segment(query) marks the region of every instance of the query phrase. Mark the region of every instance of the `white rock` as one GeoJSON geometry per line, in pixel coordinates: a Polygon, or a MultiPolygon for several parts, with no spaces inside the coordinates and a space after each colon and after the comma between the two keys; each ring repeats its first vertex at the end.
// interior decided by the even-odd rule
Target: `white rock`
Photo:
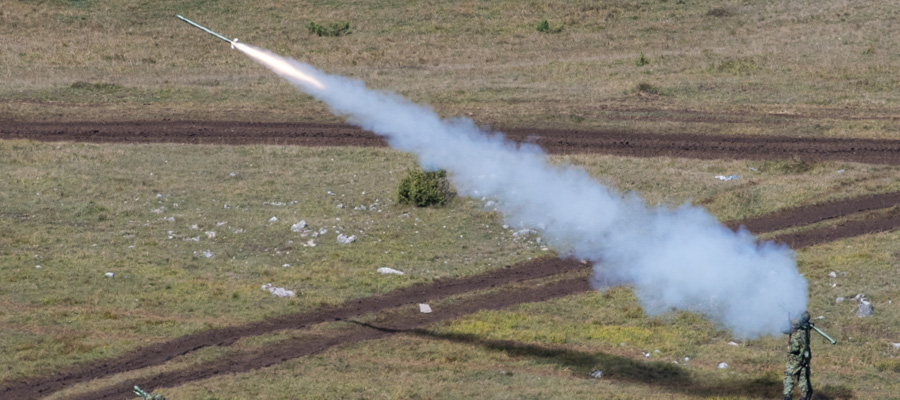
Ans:
{"type": "Polygon", "coordinates": [[[315,247],[316,245],[316,244],[313,239],[310,239],[310,240],[303,244],[303,246],[308,247],[315,247]]]}
{"type": "Polygon", "coordinates": [[[195,230],[199,229],[199,228],[198,224],[193,224],[190,228],[190,229],[195,230]]]}
{"type": "Polygon", "coordinates": [[[282,265],[283,268],[287,268],[290,267],[290,264],[286,263],[282,265]]]}
{"type": "Polygon", "coordinates": [[[892,346],[896,349],[900,350],[900,343],[892,343],[892,346]]]}
{"type": "Polygon", "coordinates": [[[403,272],[390,268],[387,267],[377,268],[376,272],[383,274],[385,274],[404,275],[404,272],[403,272]]]}
{"type": "Polygon", "coordinates": [[[207,231],[205,233],[207,237],[207,238],[211,239],[216,237],[216,232],[214,231],[207,231]]]}
{"type": "Polygon", "coordinates": [[[267,221],[270,223],[274,223],[278,221],[278,218],[274,216],[267,221]]]}
{"type": "Polygon", "coordinates": [[[355,235],[347,236],[340,234],[337,238],[338,243],[343,244],[348,244],[353,242],[357,239],[355,235]]]}
{"type": "Polygon", "coordinates": [[[863,298],[860,300],[857,311],[857,317],[862,318],[872,316],[874,312],[874,308],[871,303],[863,298]]]}
{"type": "Polygon", "coordinates": [[[840,303],[844,301],[846,299],[842,297],[837,297],[835,301],[837,302],[835,303],[840,303]]]}
{"type": "Polygon", "coordinates": [[[829,277],[835,278],[837,277],[837,273],[833,271],[828,274],[829,277]]]}
{"type": "Polygon", "coordinates": [[[719,363],[717,367],[719,369],[726,369],[728,368],[728,364],[723,362],[721,363],[719,363]]]}
{"type": "Polygon", "coordinates": [[[826,318],[822,315],[819,316],[814,319],[820,320],[826,318]]]}
{"type": "Polygon", "coordinates": [[[596,379],[601,379],[602,375],[602,370],[595,370],[589,375],[592,377],[596,379]]]}
{"type": "Polygon", "coordinates": [[[714,177],[722,181],[727,181],[739,179],[739,175],[730,175],[728,176],[718,175],[714,177]]]}
{"type": "Polygon", "coordinates": [[[642,352],[643,355],[647,358],[648,358],[652,355],[648,352],[642,352]]]}
{"type": "Polygon", "coordinates": [[[156,196],[157,199],[159,199],[163,198],[163,195],[158,193],[156,196]]]}
{"type": "Polygon", "coordinates": [[[728,342],[729,345],[735,346],[739,346],[739,344],[733,341],[728,342]]]}
{"type": "Polygon", "coordinates": [[[109,278],[110,278],[114,277],[114,273],[112,272],[109,272],[105,273],[105,276],[109,278]]]}
{"type": "Polygon", "coordinates": [[[421,313],[431,313],[432,311],[431,307],[427,304],[419,304],[419,308],[421,313]]]}
{"type": "Polygon", "coordinates": [[[219,222],[215,225],[218,226],[223,226],[227,224],[227,222],[219,222]]]}
{"type": "Polygon", "coordinates": [[[206,258],[210,258],[214,256],[214,253],[209,250],[204,250],[201,254],[206,258]]]}
{"type": "Polygon", "coordinates": [[[275,287],[270,282],[261,286],[262,290],[270,292],[273,296],[280,297],[295,297],[296,293],[281,287],[275,287]]]}
{"type": "Polygon", "coordinates": [[[305,220],[301,220],[291,226],[291,231],[299,233],[300,232],[305,228],[306,228],[307,224],[305,220]]]}
{"type": "Polygon", "coordinates": [[[38,269],[42,269],[42,266],[40,265],[36,265],[36,267],[34,268],[38,269]]]}
{"type": "Polygon", "coordinates": [[[684,362],[686,362],[690,361],[690,358],[689,357],[685,357],[684,360],[684,362]]]}
{"type": "Polygon", "coordinates": [[[337,195],[335,193],[331,191],[327,191],[327,194],[333,196],[337,195]]]}
{"type": "Polygon", "coordinates": [[[237,174],[234,172],[232,172],[228,175],[231,177],[235,177],[237,174]]]}

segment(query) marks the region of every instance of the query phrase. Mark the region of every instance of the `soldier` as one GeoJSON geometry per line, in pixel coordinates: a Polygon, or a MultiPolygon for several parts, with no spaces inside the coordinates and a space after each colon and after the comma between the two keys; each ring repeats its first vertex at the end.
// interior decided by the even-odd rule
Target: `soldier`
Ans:
{"type": "Polygon", "coordinates": [[[802,399],[806,400],[811,399],[813,392],[810,381],[810,361],[811,357],[810,344],[810,331],[811,325],[809,321],[810,316],[808,312],[804,311],[799,318],[791,321],[791,330],[789,334],[788,347],[788,360],[786,366],[784,380],[784,399],[788,400],[792,399],[794,380],[797,379],[802,399]]]}
{"type": "Polygon", "coordinates": [[[142,400],[165,400],[165,397],[161,394],[156,394],[148,393],[135,385],[133,390],[134,394],[142,398],[142,400]]]}

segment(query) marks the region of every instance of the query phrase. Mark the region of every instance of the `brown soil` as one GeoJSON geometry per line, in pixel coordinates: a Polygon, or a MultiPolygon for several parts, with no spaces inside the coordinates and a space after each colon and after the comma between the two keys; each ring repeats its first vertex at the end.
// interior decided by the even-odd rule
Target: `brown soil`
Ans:
{"type": "MultiPolygon", "coordinates": [[[[537,144],[552,154],[595,153],[642,157],[667,156],[706,159],[781,159],[793,157],[806,161],[838,160],[878,164],[900,165],[900,140],[766,137],[747,137],[677,134],[657,135],[650,133],[603,131],[545,130],[512,129],[504,132],[512,140],[537,144]]],[[[0,139],[28,139],[50,141],[71,141],[113,143],[178,143],[238,145],[257,144],[318,146],[386,146],[385,142],[375,134],[347,125],[312,123],[266,123],[175,121],[93,122],[28,122],[0,121],[0,139]]],[[[708,116],[710,121],[716,121],[715,116],[708,116]]]]}
{"type": "MultiPolygon", "coordinates": [[[[119,357],[76,366],[50,375],[6,383],[0,390],[0,399],[36,399],[78,383],[160,364],[203,347],[231,345],[239,339],[289,329],[294,330],[329,321],[345,320],[375,312],[378,327],[360,324],[334,335],[314,336],[309,335],[180,370],[168,372],[142,379],[141,384],[147,389],[174,386],[222,374],[246,372],[326,350],[332,347],[418,329],[428,324],[457,317],[484,309],[498,309],[529,302],[543,301],[589,290],[585,274],[589,266],[575,260],[541,259],[471,277],[436,281],[366,298],[351,300],[341,305],[293,314],[247,325],[218,329],[178,338],[139,349],[119,357]],[[408,310],[411,304],[435,302],[447,297],[481,290],[430,315],[408,310]],[[578,277],[547,283],[545,277],[577,272],[578,277]]],[[[728,158],[781,158],[793,156],[810,160],[843,160],[900,165],[900,141],[762,138],[727,138],[594,132],[550,131],[535,132],[513,131],[509,137],[534,142],[555,153],[593,152],[637,156],[674,156],[717,159],[728,158]]],[[[274,124],[166,122],[130,123],[0,123],[0,139],[21,138],[49,140],[140,143],[157,142],[240,144],[258,143],[321,146],[384,146],[383,141],[376,136],[348,126],[313,124],[274,124]]],[[[828,203],[808,205],[751,219],[729,223],[732,227],[743,225],[755,233],[765,233],[871,210],[888,208],[900,203],[900,193],[886,193],[828,203]]],[[[834,227],[827,227],[776,237],[795,249],[868,233],[894,229],[900,225],[900,216],[848,222],[834,227]]],[[[75,397],[79,399],[129,398],[131,384],[118,384],[75,397]]]]}

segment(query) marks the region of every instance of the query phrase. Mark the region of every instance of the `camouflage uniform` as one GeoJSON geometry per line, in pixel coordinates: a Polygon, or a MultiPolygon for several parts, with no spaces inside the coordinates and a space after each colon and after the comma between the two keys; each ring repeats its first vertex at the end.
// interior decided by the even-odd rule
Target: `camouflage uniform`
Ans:
{"type": "Polygon", "coordinates": [[[142,400],[165,400],[165,397],[161,394],[156,394],[148,393],[137,386],[134,386],[134,391],[133,389],[134,394],[142,398],[142,400]]]}
{"type": "Polygon", "coordinates": [[[810,335],[809,314],[805,312],[800,319],[792,321],[791,332],[789,338],[789,343],[788,360],[786,366],[784,380],[784,398],[788,400],[792,398],[794,380],[797,379],[802,399],[812,399],[812,389],[810,381],[810,361],[811,357],[810,344],[810,335]]]}

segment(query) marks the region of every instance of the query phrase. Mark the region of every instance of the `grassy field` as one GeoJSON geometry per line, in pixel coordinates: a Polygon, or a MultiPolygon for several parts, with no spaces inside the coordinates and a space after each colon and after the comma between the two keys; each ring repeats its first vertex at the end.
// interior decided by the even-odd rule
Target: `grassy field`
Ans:
{"type": "MultiPolygon", "coordinates": [[[[611,129],[641,132],[887,138],[900,136],[900,30],[900,9],[888,1],[713,2],[709,1],[572,1],[347,2],[11,0],[0,5],[0,120],[82,121],[167,119],[342,122],[323,107],[226,45],[174,18],[177,12],[225,34],[432,106],[441,116],[467,116],[492,127],[611,129]],[[322,38],[307,32],[310,23],[350,22],[352,34],[322,38]],[[535,29],[547,19],[550,33],[535,29]]],[[[388,149],[85,144],[0,141],[0,358],[0,383],[43,374],[186,334],[306,310],[445,277],[467,276],[554,253],[530,238],[520,239],[479,199],[457,198],[445,207],[422,209],[396,204],[396,185],[416,163],[413,156],[388,149]],[[297,298],[281,299],[259,289],[266,282],[298,292],[297,298]],[[379,266],[406,271],[404,276],[379,275],[379,266]],[[358,236],[353,244],[338,244],[337,234],[358,236]],[[290,227],[303,219],[307,229],[296,233],[290,227]]],[[[779,397],[784,337],[732,342],[728,332],[695,315],[675,312],[647,318],[629,288],[615,288],[497,311],[483,312],[385,339],[354,344],[247,373],[217,377],[161,390],[169,399],[596,398],[766,398],[779,397]],[[604,370],[603,379],[590,379],[594,370],[604,370]]],[[[810,308],[819,326],[840,341],[836,347],[814,338],[813,381],[821,393],[831,398],[899,398],[900,337],[898,232],[886,232],[799,250],[798,265],[810,283],[810,308]],[[875,303],[875,318],[857,319],[852,298],[861,292],[875,303]]],[[[900,190],[899,167],[832,162],[647,159],[579,155],[552,159],[580,166],[602,182],[661,205],[700,204],[722,220],[742,219],[808,203],[900,190]],[[737,181],[721,182],[714,175],[741,174],[737,181]]],[[[118,382],[141,384],[142,378],[286,340],[352,329],[353,323],[332,321],[303,330],[246,338],[227,348],[209,347],[161,365],[77,385],[50,397],[57,400],[118,382]]],[[[448,304],[475,293],[443,299],[448,304]]]]}
{"type": "MultiPolygon", "coordinates": [[[[119,354],[136,347],[190,333],[318,307],[446,276],[466,276],[551,253],[533,241],[514,238],[498,215],[484,210],[481,200],[459,198],[442,208],[420,209],[395,203],[397,183],[415,163],[412,156],[387,149],[69,144],[0,141],[0,222],[6,229],[0,240],[0,278],[4,283],[0,310],[0,358],[11,360],[0,373],[0,381],[41,374],[66,366],[119,354]],[[301,293],[294,299],[278,299],[259,288],[267,282],[301,293]],[[378,275],[374,270],[385,265],[408,273],[402,277],[378,275]],[[338,232],[359,237],[346,246],[335,240],[338,232]],[[290,228],[300,219],[308,222],[307,236],[290,228]]],[[[355,344],[250,373],[215,378],[164,390],[172,398],[474,398],[584,398],[757,397],[766,395],[778,384],[783,366],[783,338],[765,338],[728,345],[731,335],[701,318],[680,312],[648,319],[627,287],[483,313],[387,339],[355,344]],[[599,368],[609,377],[597,381],[586,377],[599,368]],[[719,361],[729,363],[727,371],[715,368],[719,361]]],[[[838,347],[816,340],[815,380],[828,393],[884,398],[897,391],[898,352],[890,347],[900,315],[892,300],[898,298],[897,232],[806,248],[798,253],[799,266],[810,282],[811,310],[826,318],[818,323],[841,342],[838,347]],[[877,318],[856,319],[854,301],[835,303],[836,296],[849,298],[863,292],[876,303],[877,318]],[[849,272],[835,279],[826,276],[830,271],[849,272]]],[[[846,163],[823,163],[795,169],[790,162],[704,161],[665,158],[635,159],[606,156],[568,156],[553,160],[581,166],[605,183],[642,194],[651,204],[701,203],[722,219],[744,218],[803,203],[900,190],[898,168],[846,163]],[[722,183],[714,175],[739,172],[744,178],[722,183]]],[[[55,399],[121,380],[139,383],[143,377],[294,337],[344,329],[350,324],[336,321],[299,332],[286,332],[245,339],[229,349],[209,348],[158,366],[70,388],[55,399]]]]}
{"type": "Polygon", "coordinates": [[[900,109],[900,46],[897,42],[899,11],[891,1],[845,1],[733,2],[642,0],[523,2],[506,0],[416,3],[388,1],[341,2],[209,1],[103,2],[92,0],[9,1],[0,12],[0,80],[0,118],[29,120],[180,119],[218,119],[284,121],[339,121],[318,104],[222,43],[173,17],[178,12],[225,34],[320,67],[327,72],[360,78],[372,87],[398,92],[417,102],[428,103],[444,116],[466,115],[496,127],[558,127],[722,134],[897,138],[900,122],[895,117],[900,109]],[[309,23],[350,22],[351,34],[338,37],[319,37],[306,30],[309,23]],[[814,115],[815,120],[778,118],[774,115],[814,115]],[[713,118],[697,112],[732,113],[732,118],[713,118]],[[541,20],[548,20],[550,33],[535,29],[541,20]]]}

